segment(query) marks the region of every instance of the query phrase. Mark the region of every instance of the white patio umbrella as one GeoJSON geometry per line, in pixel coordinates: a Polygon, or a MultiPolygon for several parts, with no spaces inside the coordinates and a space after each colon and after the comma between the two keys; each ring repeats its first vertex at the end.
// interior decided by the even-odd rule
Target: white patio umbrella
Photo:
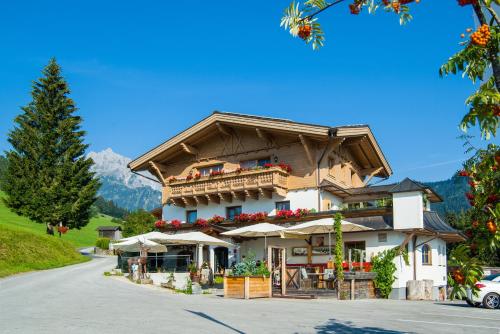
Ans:
{"type": "MultiPolygon", "coordinates": [[[[222,246],[227,247],[234,246],[230,243],[198,231],[190,232],[167,235],[166,243],[186,245],[194,245],[199,246],[199,245],[222,246]]],[[[201,258],[197,247],[196,255],[196,259],[198,263],[200,267],[202,258],[201,258]]]]}
{"type": "Polygon", "coordinates": [[[268,223],[258,223],[260,224],[255,224],[225,232],[220,234],[230,236],[255,237],[264,237],[265,243],[265,254],[267,254],[267,236],[281,236],[281,233],[287,228],[276,225],[268,223]]]}
{"type": "Polygon", "coordinates": [[[119,243],[113,244],[114,249],[119,250],[126,252],[139,252],[145,249],[149,252],[157,253],[162,252],[166,252],[167,250],[166,246],[144,238],[142,237],[134,237],[127,240],[119,243]]]}
{"type": "MultiPolygon", "coordinates": [[[[333,218],[323,218],[321,219],[315,220],[292,226],[286,229],[285,233],[319,234],[328,233],[329,245],[329,255],[331,259],[331,233],[334,232],[334,222],[333,218]]],[[[374,230],[371,228],[367,227],[343,220],[341,222],[341,228],[342,232],[350,232],[361,231],[374,230]]]]}
{"type": "Polygon", "coordinates": [[[156,241],[160,242],[167,239],[168,237],[168,235],[164,233],[155,231],[151,232],[150,232],[138,235],[120,239],[119,241],[124,241],[131,240],[137,238],[142,238],[154,241],[156,241]]]}
{"type": "Polygon", "coordinates": [[[222,240],[211,236],[201,232],[196,231],[192,232],[181,233],[170,235],[164,234],[165,238],[161,241],[163,242],[175,244],[182,244],[186,245],[193,244],[199,244],[217,246],[226,246],[224,247],[232,246],[232,244],[228,242],[222,240]]]}

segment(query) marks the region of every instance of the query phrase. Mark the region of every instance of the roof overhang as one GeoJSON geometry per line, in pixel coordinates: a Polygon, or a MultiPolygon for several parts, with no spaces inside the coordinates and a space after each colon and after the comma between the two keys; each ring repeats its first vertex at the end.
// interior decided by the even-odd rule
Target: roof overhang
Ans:
{"type": "Polygon", "coordinates": [[[205,138],[209,134],[215,131],[224,131],[222,127],[229,127],[263,129],[274,132],[292,135],[300,134],[314,140],[327,141],[334,137],[345,138],[345,145],[349,145],[356,154],[370,160],[370,164],[383,167],[377,176],[386,177],[392,174],[392,170],[387,161],[370,129],[367,125],[361,125],[333,127],[303,123],[282,119],[230,113],[216,111],[207,117],[161,144],[130,162],[127,166],[133,171],[148,170],[150,161],[159,162],[167,160],[183,151],[183,145],[190,144],[205,138]]]}

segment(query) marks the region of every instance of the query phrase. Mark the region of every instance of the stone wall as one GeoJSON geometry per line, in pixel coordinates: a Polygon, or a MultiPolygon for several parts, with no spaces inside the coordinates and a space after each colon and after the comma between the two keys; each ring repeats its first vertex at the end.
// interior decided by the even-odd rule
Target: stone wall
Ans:
{"type": "MultiPolygon", "coordinates": [[[[375,289],[374,285],[373,280],[369,279],[360,279],[358,280],[354,280],[354,299],[365,299],[376,298],[375,289]]],[[[351,280],[344,280],[341,286],[341,290],[340,292],[341,298],[347,299],[351,299],[351,280]]]]}

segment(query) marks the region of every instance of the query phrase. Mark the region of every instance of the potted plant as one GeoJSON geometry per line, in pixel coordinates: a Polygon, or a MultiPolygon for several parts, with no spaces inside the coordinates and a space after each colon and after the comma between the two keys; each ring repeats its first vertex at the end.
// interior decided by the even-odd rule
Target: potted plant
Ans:
{"type": "Polygon", "coordinates": [[[188,270],[190,274],[190,278],[192,282],[199,282],[200,278],[200,276],[198,272],[198,269],[195,263],[190,263],[188,266],[188,270]]]}
{"type": "Polygon", "coordinates": [[[261,262],[258,264],[253,254],[249,254],[246,259],[235,266],[230,276],[226,276],[223,281],[224,293],[224,297],[229,298],[242,298],[246,299],[255,298],[267,298],[272,296],[270,272],[265,262],[261,262]]]}

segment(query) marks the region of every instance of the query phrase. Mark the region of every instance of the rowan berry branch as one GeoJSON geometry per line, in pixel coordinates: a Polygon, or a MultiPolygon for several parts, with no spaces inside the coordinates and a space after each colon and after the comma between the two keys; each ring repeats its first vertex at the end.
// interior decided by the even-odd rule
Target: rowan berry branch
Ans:
{"type": "Polygon", "coordinates": [[[338,0],[329,4],[323,8],[303,18],[301,21],[308,21],[310,20],[317,15],[333,6],[343,2],[346,0],[338,0]]]}
{"type": "MultiPolygon", "coordinates": [[[[500,90],[500,62],[497,55],[498,50],[494,51],[496,52],[491,52],[491,50],[488,50],[488,57],[491,63],[495,84],[497,90],[500,90]]],[[[479,2],[475,2],[472,4],[475,13],[481,25],[483,25],[488,24],[485,16],[482,10],[481,5],[479,2]]],[[[487,4],[485,7],[488,8],[487,4]]]]}

